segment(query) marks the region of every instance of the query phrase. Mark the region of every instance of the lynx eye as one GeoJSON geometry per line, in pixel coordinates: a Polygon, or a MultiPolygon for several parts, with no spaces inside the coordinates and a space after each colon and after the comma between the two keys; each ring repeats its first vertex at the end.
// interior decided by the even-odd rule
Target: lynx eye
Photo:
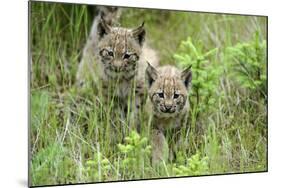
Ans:
{"type": "Polygon", "coordinates": [[[133,54],[127,53],[126,52],[123,56],[123,59],[126,60],[133,62],[135,62],[140,58],[136,55],[138,54],[132,53],[133,54]]]}
{"type": "Polygon", "coordinates": [[[163,93],[158,93],[158,95],[160,98],[164,98],[164,93],[162,92],[163,93]]]}
{"type": "Polygon", "coordinates": [[[113,57],[114,55],[113,51],[105,49],[102,49],[100,52],[100,56],[104,57],[109,56],[113,57]]]}
{"type": "Polygon", "coordinates": [[[113,55],[113,51],[108,51],[108,55],[113,57],[114,53],[113,55]]]}
{"type": "Polygon", "coordinates": [[[132,56],[127,53],[125,53],[123,57],[123,59],[128,59],[132,56]]]}
{"type": "Polygon", "coordinates": [[[177,99],[179,96],[180,95],[175,93],[174,95],[174,99],[177,99]]]}

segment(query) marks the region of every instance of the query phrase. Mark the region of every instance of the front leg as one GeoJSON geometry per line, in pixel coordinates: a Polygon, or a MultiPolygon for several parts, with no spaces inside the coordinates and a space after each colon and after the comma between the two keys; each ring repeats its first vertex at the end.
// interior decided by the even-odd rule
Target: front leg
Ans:
{"type": "MultiPolygon", "coordinates": [[[[140,113],[141,111],[141,104],[139,102],[139,97],[136,96],[135,99],[136,100],[132,102],[133,106],[130,108],[128,108],[128,105],[126,105],[122,106],[122,112],[123,112],[121,116],[122,119],[127,119],[128,121],[128,127],[130,130],[135,128],[140,135],[141,129],[141,125],[140,127],[141,119],[140,113]],[[129,115],[129,117],[126,116],[129,115]]],[[[125,101],[124,103],[126,103],[125,101]]]]}
{"type": "Polygon", "coordinates": [[[187,143],[186,145],[185,140],[183,137],[185,134],[182,133],[185,131],[186,123],[183,119],[184,118],[178,118],[176,121],[175,126],[169,133],[171,134],[171,138],[172,140],[170,148],[169,159],[171,161],[177,160],[176,158],[178,153],[181,153],[186,151],[187,143]],[[180,151],[182,152],[179,152],[180,151]]]}
{"type": "Polygon", "coordinates": [[[143,100],[141,96],[140,95],[136,95],[135,98],[135,112],[134,116],[137,132],[140,133],[141,131],[141,115],[140,117],[141,107],[143,106],[142,102],[143,104],[142,100],[143,100]]]}
{"type": "Polygon", "coordinates": [[[134,122],[136,126],[137,132],[140,133],[141,131],[141,116],[140,114],[145,103],[146,98],[144,84],[142,82],[138,82],[136,86],[135,91],[134,112],[134,122]]]}
{"type": "Polygon", "coordinates": [[[152,148],[152,165],[154,166],[158,166],[162,161],[166,162],[168,158],[169,153],[169,149],[168,144],[165,138],[163,131],[159,129],[153,129],[152,132],[152,144],[151,142],[152,148]]]}

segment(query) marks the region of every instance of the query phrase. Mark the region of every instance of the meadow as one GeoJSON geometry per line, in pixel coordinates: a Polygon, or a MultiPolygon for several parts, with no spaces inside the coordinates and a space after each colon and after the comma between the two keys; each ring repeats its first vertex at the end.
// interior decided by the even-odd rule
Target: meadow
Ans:
{"type": "Polygon", "coordinates": [[[89,33],[96,10],[94,6],[53,3],[31,2],[30,7],[30,121],[30,175],[31,185],[45,185],[113,181],[158,178],[182,176],[193,176],[232,173],[257,172],[267,172],[267,17],[238,15],[144,9],[124,8],[120,18],[121,25],[125,27],[134,27],[145,21],[147,43],[157,51],[161,60],[161,65],[170,64],[183,68],[192,65],[193,78],[192,83],[192,90],[189,98],[191,105],[187,125],[183,126],[181,137],[185,140],[178,150],[175,160],[165,162],[158,168],[153,167],[150,160],[151,156],[150,136],[151,132],[151,118],[144,108],[141,114],[141,130],[140,134],[128,128],[128,120],[119,118],[112,120],[111,109],[96,100],[95,91],[91,88],[87,88],[82,91],[75,86],[75,78],[81,54],[89,33]],[[112,131],[112,123],[125,127],[126,137],[124,142],[121,131],[112,131]]]}

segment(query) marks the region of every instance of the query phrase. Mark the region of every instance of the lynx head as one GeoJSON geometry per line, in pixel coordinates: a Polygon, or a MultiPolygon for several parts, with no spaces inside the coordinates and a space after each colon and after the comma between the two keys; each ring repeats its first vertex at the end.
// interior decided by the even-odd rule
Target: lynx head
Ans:
{"type": "Polygon", "coordinates": [[[133,78],[137,71],[137,64],[141,54],[142,50],[143,42],[144,44],[145,34],[144,23],[138,27],[134,29],[128,29],[120,27],[112,27],[107,24],[102,18],[98,25],[98,29],[99,43],[98,42],[99,56],[102,64],[103,64],[105,73],[109,78],[113,78],[122,77],[129,80],[129,79],[133,78]]]}
{"type": "Polygon", "coordinates": [[[185,109],[188,95],[191,83],[192,75],[190,67],[181,72],[174,67],[170,66],[165,66],[158,69],[157,70],[149,64],[146,70],[146,80],[148,87],[148,94],[151,101],[153,105],[153,109],[156,116],[161,117],[174,117],[185,109]]]}

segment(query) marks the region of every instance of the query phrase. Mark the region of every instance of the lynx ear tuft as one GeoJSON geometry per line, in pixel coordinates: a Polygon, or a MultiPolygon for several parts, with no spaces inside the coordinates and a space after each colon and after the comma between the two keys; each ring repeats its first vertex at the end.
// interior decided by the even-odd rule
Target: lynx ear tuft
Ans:
{"type": "Polygon", "coordinates": [[[189,66],[189,67],[182,71],[181,75],[181,79],[182,79],[184,84],[186,88],[189,88],[191,84],[192,77],[191,66],[189,66]]]}
{"type": "Polygon", "coordinates": [[[111,32],[111,28],[106,22],[104,19],[104,18],[103,14],[102,14],[99,22],[97,27],[99,39],[103,38],[103,37],[111,32]]]}
{"type": "Polygon", "coordinates": [[[149,88],[151,87],[151,86],[157,78],[158,77],[158,73],[156,69],[152,66],[151,66],[149,62],[147,62],[148,65],[146,69],[146,73],[145,78],[149,88]]]}
{"type": "Polygon", "coordinates": [[[140,46],[142,46],[145,40],[145,35],[146,33],[144,27],[144,21],[140,26],[135,29],[132,30],[132,34],[133,38],[137,41],[140,46]]]}

